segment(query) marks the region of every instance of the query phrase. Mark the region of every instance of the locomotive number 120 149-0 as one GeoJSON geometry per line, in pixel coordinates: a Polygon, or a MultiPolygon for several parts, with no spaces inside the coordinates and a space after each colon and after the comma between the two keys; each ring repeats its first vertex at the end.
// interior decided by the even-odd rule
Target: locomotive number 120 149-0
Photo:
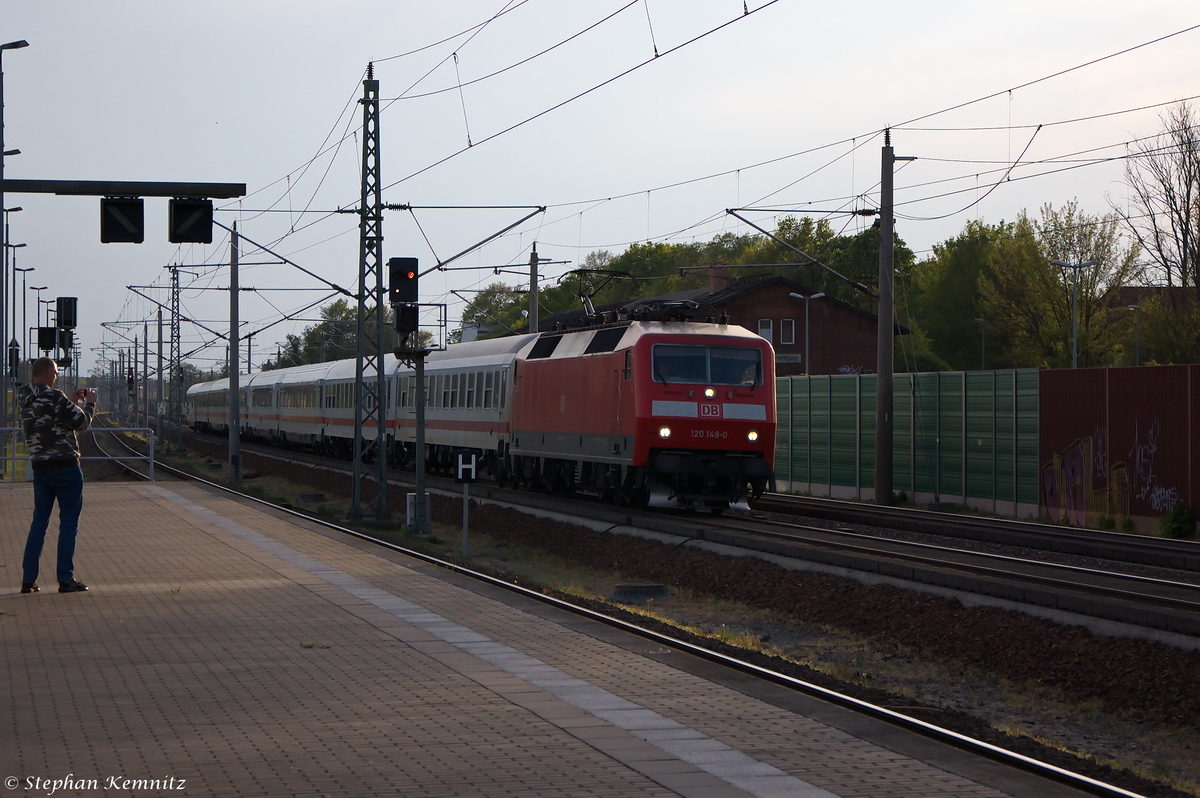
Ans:
{"type": "Polygon", "coordinates": [[[691,438],[728,438],[728,431],[706,430],[695,430],[694,428],[691,432],[691,438]]]}

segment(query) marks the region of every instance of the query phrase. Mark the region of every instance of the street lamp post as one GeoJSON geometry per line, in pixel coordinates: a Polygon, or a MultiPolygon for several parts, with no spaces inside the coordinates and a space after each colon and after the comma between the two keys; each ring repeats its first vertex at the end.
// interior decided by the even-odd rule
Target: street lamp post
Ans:
{"type": "Polygon", "coordinates": [[[975,318],[974,321],[980,325],[981,341],[981,371],[986,371],[986,358],[985,360],[986,350],[985,321],[983,318],[975,318]]]}
{"type": "MultiPolygon", "coordinates": [[[[8,280],[10,260],[14,269],[16,268],[16,249],[27,246],[23,243],[14,245],[10,243],[8,214],[21,211],[21,206],[4,210],[3,251],[3,289],[12,293],[14,310],[10,324],[5,318],[5,309],[3,305],[4,292],[0,290],[0,344],[6,339],[9,326],[14,327],[14,339],[16,326],[15,303],[16,296],[15,287],[16,273],[12,272],[11,287],[8,280]]],[[[10,389],[14,391],[11,412],[11,426],[15,428],[19,417],[16,402],[15,387],[16,377],[13,368],[10,358],[6,357],[5,362],[0,368],[0,392],[4,397],[4,402],[0,403],[0,426],[10,426],[10,413],[7,400],[10,389]]],[[[4,448],[0,445],[0,456],[4,448]]]]}
{"type": "Polygon", "coordinates": [[[823,293],[816,293],[806,297],[796,293],[789,293],[790,297],[805,301],[805,341],[804,374],[811,374],[809,344],[810,339],[809,330],[809,304],[810,300],[822,298],[826,295],[823,293]]]}
{"type": "Polygon", "coordinates": [[[1059,267],[1072,269],[1075,273],[1073,297],[1072,317],[1073,325],[1073,351],[1072,368],[1078,368],[1078,337],[1077,308],[1079,273],[1081,269],[1098,265],[1098,261],[1093,260],[1077,264],[1072,264],[1059,260],[1053,260],[1051,264],[1059,267]]]}
{"type": "MultiPolygon", "coordinates": [[[[49,286],[29,286],[28,289],[36,292],[37,296],[37,304],[35,310],[35,326],[40,327],[41,325],[40,319],[41,315],[42,300],[40,298],[40,292],[47,289],[49,286]]],[[[25,350],[30,349],[29,345],[30,327],[25,327],[25,350]]]]}
{"type": "Polygon", "coordinates": [[[1135,311],[1135,366],[1140,366],[1140,305],[1128,305],[1127,309],[1135,311]]]}
{"type": "MultiPolygon", "coordinates": [[[[17,313],[16,315],[16,276],[18,272],[22,273],[23,287],[24,285],[24,273],[33,270],[33,267],[23,268],[17,266],[17,254],[16,250],[25,247],[25,243],[19,244],[8,244],[6,247],[6,252],[11,250],[12,274],[12,283],[11,287],[13,296],[11,326],[13,335],[10,344],[16,344],[17,313]]],[[[15,384],[17,376],[15,369],[10,376],[12,382],[15,384]]],[[[24,287],[22,293],[22,299],[24,299],[24,287]]],[[[17,415],[14,406],[14,417],[17,415]]]]}
{"type": "Polygon", "coordinates": [[[15,305],[13,319],[14,327],[12,344],[17,344],[19,351],[19,361],[22,366],[22,376],[24,376],[27,362],[27,340],[28,336],[27,317],[27,287],[26,282],[28,272],[34,271],[36,267],[29,267],[15,270],[22,273],[22,280],[21,325],[25,332],[22,342],[18,344],[15,334],[16,318],[15,305]]]}
{"type": "MultiPolygon", "coordinates": [[[[28,47],[28,41],[18,40],[0,44],[0,209],[4,209],[4,160],[7,155],[19,154],[19,150],[6,150],[4,143],[4,120],[3,63],[2,59],[4,51],[28,47]]],[[[7,325],[4,316],[7,269],[0,277],[0,343],[2,343],[7,325]]],[[[6,424],[8,419],[8,398],[9,386],[8,381],[0,379],[0,424],[6,424]]],[[[7,366],[0,367],[0,378],[6,372],[7,366]]],[[[4,447],[0,445],[0,461],[3,457],[4,447]]],[[[7,245],[7,234],[3,242],[7,245]]]]}
{"type": "MultiPolygon", "coordinates": [[[[10,220],[10,214],[23,211],[21,206],[10,208],[3,208],[4,218],[3,243],[5,251],[4,260],[5,271],[4,282],[4,291],[10,292],[12,313],[4,323],[5,308],[0,307],[0,337],[0,339],[7,339],[10,329],[14,340],[17,328],[17,317],[16,310],[17,294],[15,286],[16,275],[15,268],[15,251],[12,255],[12,278],[10,286],[8,280],[10,258],[9,250],[15,247],[11,245],[10,220]]],[[[1,291],[0,298],[5,294],[1,291]]]]}

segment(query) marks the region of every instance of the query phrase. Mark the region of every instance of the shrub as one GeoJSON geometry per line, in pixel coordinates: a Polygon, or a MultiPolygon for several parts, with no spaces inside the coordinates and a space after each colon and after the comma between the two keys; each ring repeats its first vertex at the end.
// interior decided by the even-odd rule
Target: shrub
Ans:
{"type": "Polygon", "coordinates": [[[1099,529],[1104,530],[1114,530],[1116,527],[1116,520],[1112,516],[1106,515],[1101,515],[1098,519],[1097,524],[1099,529]]]}
{"type": "Polygon", "coordinates": [[[1177,502],[1169,514],[1160,520],[1160,531],[1163,537],[1174,538],[1192,538],[1195,533],[1195,518],[1193,513],[1184,502],[1177,502]]]}

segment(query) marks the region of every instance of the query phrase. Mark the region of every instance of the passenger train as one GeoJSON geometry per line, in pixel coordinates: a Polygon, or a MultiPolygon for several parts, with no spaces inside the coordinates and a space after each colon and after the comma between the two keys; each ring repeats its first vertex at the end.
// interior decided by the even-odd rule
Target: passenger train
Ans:
{"type": "MultiPolygon", "coordinates": [[[[645,505],[652,492],[663,493],[685,508],[703,507],[719,513],[751,493],[756,496],[772,484],[776,420],[773,350],[768,342],[738,325],[640,318],[587,328],[519,335],[452,345],[428,355],[425,368],[426,460],[430,469],[449,468],[453,452],[476,453],[484,472],[513,487],[528,486],[568,494],[579,489],[625,504],[645,505]]],[[[241,433],[249,438],[349,458],[354,428],[354,359],[261,372],[241,379],[241,433]]],[[[416,383],[412,367],[389,355],[385,359],[386,380],[385,449],[391,461],[404,467],[414,461],[416,383]]],[[[190,386],[188,423],[198,432],[228,431],[228,378],[190,386]]],[[[364,429],[365,438],[375,440],[380,432],[374,424],[364,429]]]]}

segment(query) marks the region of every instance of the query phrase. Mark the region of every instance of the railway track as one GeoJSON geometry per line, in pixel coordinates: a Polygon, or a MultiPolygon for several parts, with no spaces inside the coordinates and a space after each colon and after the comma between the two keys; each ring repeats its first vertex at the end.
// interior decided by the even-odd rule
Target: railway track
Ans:
{"type": "Polygon", "coordinates": [[[884,507],[854,502],[777,494],[767,494],[751,503],[755,510],[815,518],[845,523],[866,524],[920,533],[1155,567],[1200,572],[1200,542],[1166,539],[1024,521],[991,518],[917,509],[884,507]]]}
{"type": "MultiPolygon", "coordinates": [[[[816,697],[951,745],[962,750],[1056,781],[1088,794],[1107,797],[1138,798],[1138,794],[1119,787],[914,717],[908,714],[812,683],[696,642],[650,629],[628,620],[550,595],[539,589],[530,588],[415,550],[254,497],[246,495],[159,462],[155,467],[155,472],[200,483],[217,490],[236,495],[242,499],[269,506],[277,511],[300,517],[304,520],[491,585],[599,622],[671,648],[804,694],[816,697]]],[[[145,480],[149,476],[125,462],[113,461],[121,468],[145,480]]],[[[291,460],[271,451],[263,455],[282,460],[291,460]]],[[[93,434],[93,444],[107,456],[107,452],[93,434]]],[[[128,450],[128,445],[114,434],[113,441],[128,450]]],[[[302,461],[310,465],[321,458],[306,458],[302,461]]]]}
{"type": "MultiPolygon", "coordinates": [[[[949,530],[962,519],[979,522],[973,533],[940,535],[946,544],[913,541],[855,531],[732,514],[719,517],[705,513],[638,511],[581,499],[568,499],[480,484],[471,492],[474,499],[575,517],[578,523],[604,529],[666,534],[688,545],[786,558],[802,568],[826,571],[864,581],[879,582],[1001,606],[1087,626],[1097,633],[1160,639],[1180,647],[1200,648],[1200,582],[1190,570],[1177,569],[1154,575],[1137,573],[1156,552],[1188,551],[1189,543],[1102,533],[1095,548],[1087,547],[1087,532],[1029,523],[1007,536],[1000,521],[960,516],[941,519],[904,521],[904,511],[870,507],[853,522],[899,520],[896,526],[906,529],[939,521],[949,530]],[[1039,551],[1062,555],[1070,547],[1070,556],[1106,560],[1105,567],[1089,567],[1036,558],[1039,551]],[[972,550],[952,545],[955,539],[979,540],[989,526],[994,530],[987,542],[1010,549],[1002,552],[972,550]],[[1022,546],[1037,530],[1044,528],[1049,536],[1061,532],[1061,538],[1040,546],[1022,546]],[[1112,538],[1131,538],[1115,545],[1112,538]]],[[[243,443],[243,451],[268,459],[346,474],[350,466],[338,460],[243,443]]],[[[427,476],[427,489],[456,497],[460,490],[450,479],[427,476]]],[[[842,501],[839,518],[850,519],[850,511],[862,506],[842,501]]],[[[809,507],[813,502],[783,503],[773,495],[774,506],[809,507]]],[[[399,488],[413,487],[396,472],[390,483],[399,488]]],[[[195,440],[216,444],[211,437],[196,435],[195,440]]],[[[1183,555],[1172,555],[1171,563],[1187,560],[1183,555]]]]}

